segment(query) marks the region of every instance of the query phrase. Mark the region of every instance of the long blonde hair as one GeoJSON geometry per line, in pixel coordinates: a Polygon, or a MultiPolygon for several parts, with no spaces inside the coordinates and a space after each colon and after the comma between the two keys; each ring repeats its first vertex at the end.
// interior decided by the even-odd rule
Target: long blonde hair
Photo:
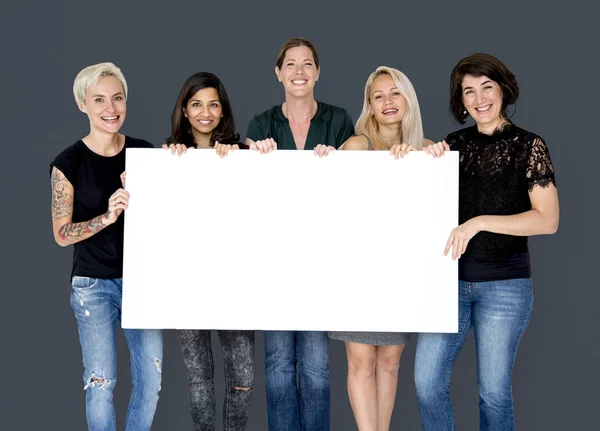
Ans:
{"type": "Polygon", "coordinates": [[[396,86],[402,95],[406,100],[406,111],[401,123],[400,134],[401,142],[410,144],[420,150],[423,146],[423,129],[419,105],[415,90],[409,79],[403,73],[396,69],[385,66],[379,66],[369,77],[366,83],[364,93],[364,101],[363,108],[355,128],[357,134],[364,134],[371,140],[372,150],[383,150],[388,149],[394,142],[390,143],[386,141],[379,131],[379,126],[374,116],[370,111],[370,93],[373,82],[377,77],[383,74],[388,74],[393,80],[396,86]]]}

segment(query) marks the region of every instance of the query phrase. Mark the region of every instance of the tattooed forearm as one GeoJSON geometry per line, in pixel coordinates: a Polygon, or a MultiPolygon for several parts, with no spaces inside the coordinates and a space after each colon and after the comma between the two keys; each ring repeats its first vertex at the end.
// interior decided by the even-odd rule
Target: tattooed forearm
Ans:
{"type": "Polygon", "coordinates": [[[73,194],[68,192],[71,187],[68,181],[64,175],[60,170],[53,168],[51,177],[52,195],[52,217],[55,219],[60,219],[72,215],[73,207],[73,194]]]}
{"type": "Polygon", "coordinates": [[[69,243],[74,243],[86,239],[100,231],[107,226],[102,221],[105,215],[101,215],[89,221],[77,223],[68,223],[61,227],[58,232],[59,235],[62,240],[69,243]]]}

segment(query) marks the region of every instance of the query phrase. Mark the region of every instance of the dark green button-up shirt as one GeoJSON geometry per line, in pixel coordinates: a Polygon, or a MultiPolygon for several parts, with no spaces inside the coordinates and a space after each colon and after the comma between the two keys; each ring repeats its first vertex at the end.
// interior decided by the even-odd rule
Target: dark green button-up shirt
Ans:
{"type": "MultiPolygon", "coordinates": [[[[322,144],[338,148],[349,138],[354,135],[354,128],[352,120],[348,113],[342,108],[317,101],[317,111],[311,121],[304,149],[313,150],[317,145],[322,144]]],[[[288,120],[284,115],[280,104],[254,117],[248,125],[247,138],[256,141],[272,138],[277,144],[278,149],[293,150],[297,149],[288,120]]]]}

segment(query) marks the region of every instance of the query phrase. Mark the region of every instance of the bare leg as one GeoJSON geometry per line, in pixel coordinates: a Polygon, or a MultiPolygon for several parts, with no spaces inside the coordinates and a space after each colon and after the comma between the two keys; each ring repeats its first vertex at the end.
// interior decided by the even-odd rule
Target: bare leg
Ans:
{"type": "Polygon", "coordinates": [[[400,359],[405,345],[396,345],[392,346],[377,346],[376,367],[377,418],[377,431],[388,431],[394,406],[397,387],[400,359]]]}
{"type": "Polygon", "coordinates": [[[376,361],[377,355],[376,346],[351,342],[346,342],[346,346],[348,361],[348,376],[347,380],[349,397],[357,425],[360,431],[377,431],[377,417],[378,413],[377,402],[377,392],[375,374],[376,361]]]}

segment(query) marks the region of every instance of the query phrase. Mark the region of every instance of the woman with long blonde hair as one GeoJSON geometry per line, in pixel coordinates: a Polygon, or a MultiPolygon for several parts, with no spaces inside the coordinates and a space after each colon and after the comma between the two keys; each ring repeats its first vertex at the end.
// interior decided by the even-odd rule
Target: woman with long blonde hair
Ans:
{"type": "MultiPolygon", "coordinates": [[[[345,341],[348,360],[348,393],[359,431],[381,431],[389,429],[395,399],[400,359],[404,346],[410,340],[410,334],[394,332],[329,332],[329,338],[345,341]]],[[[408,78],[401,71],[381,65],[369,77],[365,86],[363,110],[356,124],[357,135],[347,140],[343,146],[344,150],[387,150],[396,158],[402,157],[410,151],[419,150],[433,141],[424,140],[419,105],[414,88],[408,78]]]]}

